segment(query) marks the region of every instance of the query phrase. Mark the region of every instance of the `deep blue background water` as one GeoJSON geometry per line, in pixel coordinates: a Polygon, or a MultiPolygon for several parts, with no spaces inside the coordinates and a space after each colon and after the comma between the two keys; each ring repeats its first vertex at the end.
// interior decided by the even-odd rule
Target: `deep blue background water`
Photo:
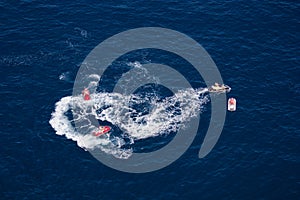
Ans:
{"type": "Polygon", "coordinates": [[[1,87],[1,152],[0,171],[1,175],[0,194],[2,199],[176,199],[300,199],[300,166],[299,97],[300,93],[299,74],[299,4],[291,1],[172,1],[121,1],[117,4],[112,1],[83,1],[77,0],[70,3],[55,1],[0,1],[0,43],[1,87]],[[200,128],[193,144],[183,156],[171,165],[161,170],[145,174],[128,174],[113,170],[100,163],[88,153],[81,149],[73,142],[55,134],[48,122],[54,109],[54,105],[61,97],[71,95],[73,83],[77,70],[87,54],[97,45],[110,36],[129,29],[150,26],[169,28],[186,34],[201,44],[209,53],[217,65],[225,82],[234,89],[229,95],[238,98],[238,110],[227,115],[225,126],[220,139],[211,153],[203,159],[198,159],[198,152],[209,121],[209,104],[206,112],[202,113],[200,128]],[[62,80],[58,79],[61,74],[65,76],[62,80]]]}

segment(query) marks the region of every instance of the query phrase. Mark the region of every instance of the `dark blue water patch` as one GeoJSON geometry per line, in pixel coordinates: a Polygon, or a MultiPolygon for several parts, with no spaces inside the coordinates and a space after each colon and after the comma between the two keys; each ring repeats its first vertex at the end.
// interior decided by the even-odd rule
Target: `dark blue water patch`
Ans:
{"type": "MultiPolygon", "coordinates": [[[[133,145],[129,145],[130,148],[132,148],[133,152],[138,153],[147,153],[151,152],[156,151],[164,147],[170,142],[172,141],[176,134],[177,133],[173,131],[173,132],[168,131],[168,133],[163,134],[163,133],[158,136],[148,138],[144,139],[136,140],[133,145]]],[[[123,146],[126,147],[126,146],[127,145],[123,146]]]]}
{"type": "Polygon", "coordinates": [[[171,67],[177,71],[184,76],[186,80],[188,80],[191,85],[194,89],[199,88],[204,86],[204,82],[198,71],[187,61],[179,56],[171,52],[164,51],[159,49],[145,49],[141,50],[137,50],[129,52],[121,56],[112,63],[112,65],[108,66],[102,76],[98,86],[97,91],[102,92],[112,92],[116,84],[122,76],[123,74],[134,68],[128,64],[130,63],[139,62],[141,65],[149,63],[157,63],[166,65],[171,67]]]}
{"type": "Polygon", "coordinates": [[[131,98],[135,98],[128,102],[132,108],[143,115],[147,114],[151,111],[151,107],[158,103],[160,103],[165,100],[166,100],[167,97],[170,97],[174,95],[174,94],[171,90],[164,86],[160,84],[154,83],[149,83],[144,85],[143,85],[138,88],[133,92],[134,96],[131,98]]]}
{"type": "Polygon", "coordinates": [[[124,73],[128,72],[132,67],[127,65],[127,63],[125,62],[116,61],[111,65],[106,67],[108,68],[106,69],[101,77],[101,78],[97,87],[97,92],[113,92],[115,86],[124,73]]]}

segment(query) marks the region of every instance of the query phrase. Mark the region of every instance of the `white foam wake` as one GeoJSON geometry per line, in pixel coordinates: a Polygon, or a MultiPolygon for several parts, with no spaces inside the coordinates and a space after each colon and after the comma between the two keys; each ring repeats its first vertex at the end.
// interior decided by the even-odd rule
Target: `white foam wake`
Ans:
{"type": "Polygon", "coordinates": [[[155,97],[142,98],[136,95],[130,95],[126,96],[118,93],[95,93],[91,95],[92,100],[85,102],[81,96],[73,96],[64,97],[56,103],[56,107],[51,119],[50,123],[58,135],[65,135],[67,138],[77,142],[78,146],[85,149],[99,149],[118,158],[128,158],[132,153],[132,149],[126,149],[121,146],[125,144],[124,135],[128,136],[132,143],[137,140],[153,137],[163,134],[167,134],[175,132],[187,122],[191,117],[195,117],[201,110],[202,105],[208,102],[208,98],[202,94],[207,93],[207,89],[198,90],[188,89],[179,91],[172,96],[161,100],[155,97]],[[91,134],[92,130],[96,128],[93,122],[92,118],[103,121],[107,121],[121,129],[123,134],[116,136],[109,134],[100,137],[96,137],[91,134]],[[143,106],[147,103],[147,111],[146,113],[143,106]],[[72,110],[72,116],[69,115],[72,110]]]}
{"type": "MultiPolygon", "coordinates": [[[[91,100],[87,101],[83,100],[82,96],[72,96],[64,97],[56,103],[55,109],[49,122],[55,130],[57,135],[63,135],[67,138],[77,142],[78,146],[86,150],[93,149],[98,149],[106,153],[116,157],[125,159],[131,156],[133,151],[126,143],[127,140],[132,145],[135,141],[170,133],[175,132],[180,128],[185,126],[185,122],[198,115],[201,111],[202,106],[209,101],[207,94],[208,88],[194,90],[190,89],[180,90],[172,96],[161,99],[156,94],[138,95],[125,95],[117,93],[96,93],[97,85],[100,79],[99,75],[93,74],[86,77],[89,81],[88,87],[91,93],[91,100]],[[96,138],[92,133],[97,127],[99,122],[104,121],[109,122],[112,126],[122,131],[118,134],[109,133],[96,138]]],[[[150,82],[157,81],[154,77],[150,77],[147,72],[138,61],[133,63],[128,63],[128,65],[139,69],[141,73],[145,72],[150,82]]]]}

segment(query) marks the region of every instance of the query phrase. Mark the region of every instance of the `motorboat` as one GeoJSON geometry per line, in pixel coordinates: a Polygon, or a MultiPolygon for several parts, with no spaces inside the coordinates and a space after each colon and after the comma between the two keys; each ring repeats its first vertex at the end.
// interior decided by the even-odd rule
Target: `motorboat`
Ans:
{"type": "Polygon", "coordinates": [[[215,84],[208,88],[208,91],[214,93],[226,93],[231,91],[231,89],[228,85],[215,83],[215,84]]]}

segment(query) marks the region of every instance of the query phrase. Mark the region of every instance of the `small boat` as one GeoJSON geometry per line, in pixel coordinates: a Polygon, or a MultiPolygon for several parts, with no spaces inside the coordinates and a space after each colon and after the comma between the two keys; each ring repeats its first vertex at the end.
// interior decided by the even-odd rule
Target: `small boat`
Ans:
{"type": "Polygon", "coordinates": [[[228,111],[236,111],[236,99],[234,98],[229,98],[228,101],[228,111]]]}
{"type": "Polygon", "coordinates": [[[110,132],[111,128],[110,126],[99,126],[99,128],[93,132],[93,135],[97,137],[109,132],[110,132]]]}
{"type": "Polygon", "coordinates": [[[89,90],[86,88],[82,91],[82,94],[85,101],[90,100],[91,99],[89,90]]]}
{"type": "Polygon", "coordinates": [[[209,92],[216,93],[223,93],[230,92],[231,90],[231,88],[227,85],[221,84],[223,85],[216,83],[215,84],[208,88],[209,92]]]}

